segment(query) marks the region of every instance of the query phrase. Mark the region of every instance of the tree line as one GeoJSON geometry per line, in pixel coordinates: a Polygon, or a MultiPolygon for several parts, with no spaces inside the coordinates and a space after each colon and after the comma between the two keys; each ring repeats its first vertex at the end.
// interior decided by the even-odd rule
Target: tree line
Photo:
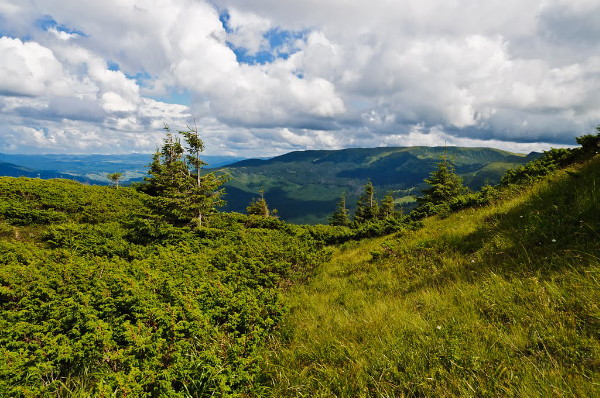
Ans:
{"type": "MultiPolygon", "coordinates": [[[[356,227],[368,222],[403,217],[402,210],[398,211],[392,194],[388,192],[380,202],[376,199],[374,185],[370,181],[363,187],[363,193],[359,196],[354,214],[351,219],[347,206],[346,195],[342,193],[335,210],[329,219],[329,225],[336,226],[349,226],[356,227]]],[[[429,186],[422,191],[423,196],[416,198],[419,205],[415,211],[419,212],[433,208],[444,206],[454,198],[466,192],[468,188],[464,187],[461,177],[456,173],[454,164],[448,155],[444,153],[429,177],[424,180],[429,186]]]]}
{"type": "MultiPolygon", "coordinates": [[[[200,157],[205,148],[196,126],[172,133],[169,127],[165,125],[166,136],[161,147],[154,154],[149,169],[149,175],[138,189],[154,197],[150,207],[160,216],[174,225],[191,225],[206,226],[219,207],[225,205],[223,184],[228,180],[228,176],[203,172],[202,168],[207,165],[200,157]]],[[[417,199],[417,207],[408,215],[404,215],[401,209],[397,209],[393,195],[389,192],[379,201],[376,196],[375,189],[371,181],[366,184],[356,203],[356,208],[352,216],[347,205],[347,197],[345,193],[341,195],[334,211],[329,218],[328,225],[356,228],[372,223],[394,220],[400,222],[406,219],[415,220],[434,214],[446,214],[459,208],[488,203],[496,193],[496,187],[486,186],[477,192],[472,192],[463,185],[462,178],[457,174],[453,160],[445,152],[429,176],[423,180],[428,185],[417,199]]],[[[576,138],[580,148],[566,149],[553,149],[544,153],[541,158],[526,165],[507,171],[499,186],[517,183],[521,181],[542,176],[579,158],[595,154],[598,150],[600,139],[600,127],[597,127],[598,135],[589,134],[576,138]]],[[[269,208],[263,188],[257,197],[253,198],[246,209],[247,214],[267,218],[277,218],[277,210],[269,208]]],[[[108,177],[118,186],[121,173],[114,173],[108,177]]]]}

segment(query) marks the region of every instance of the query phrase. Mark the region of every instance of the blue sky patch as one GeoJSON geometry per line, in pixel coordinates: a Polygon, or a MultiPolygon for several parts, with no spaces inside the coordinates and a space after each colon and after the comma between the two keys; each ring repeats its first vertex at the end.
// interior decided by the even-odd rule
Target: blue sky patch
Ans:
{"type": "Polygon", "coordinates": [[[191,93],[187,90],[177,90],[171,89],[166,95],[158,96],[152,96],[148,97],[157,101],[166,103],[183,105],[186,106],[191,106],[191,93]]]}
{"type": "Polygon", "coordinates": [[[118,63],[114,62],[115,61],[108,60],[107,63],[108,70],[115,71],[119,71],[120,69],[118,63]]]}
{"type": "Polygon", "coordinates": [[[231,43],[227,43],[235,54],[238,62],[249,64],[264,64],[273,62],[278,59],[288,59],[288,57],[299,50],[295,45],[296,40],[305,40],[306,35],[306,31],[296,32],[283,30],[276,28],[268,31],[263,36],[269,44],[269,49],[260,51],[254,54],[249,54],[247,49],[236,47],[231,43]]]}
{"type": "MultiPolygon", "coordinates": [[[[144,70],[145,71],[138,72],[135,74],[129,74],[125,73],[125,75],[128,79],[135,80],[137,84],[141,87],[146,87],[149,85],[145,82],[147,82],[153,79],[153,78],[148,72],[144,70]]],[[[109,61],[109,70],[111,65],[115,66],[115,64],[118,69],[118,64],[117,64],[113,62],[109,61]]]]}
{"type": "Polygon", "coordinates": [[[233,31],[229,25],[230,15],[226,10],[219,15],[219,19],[223,26],[223,27],[228,34],[232,33],[233,31]]]}
{"type": "Polygon", "coordinates": [[[36,21],[36,26],[42,30],[47,31],[53,28],[60,32],[64,32],[70,34],[76,34],[80,36],[87,37],[88,35],[81,31],[67,27],[67,26],[60,24],[49,15],[45,15],[36,21]]]}
{"type": "MultiPolygon", "coordinates": [[[[252,65],[257,64],[265,64],[273,62],[278,59],[286,59],[299,50],[295,45],[296,40],[306,40],[307,31],[289,31],[278,28],[274,28],[266,32],[263,36],[266,40],[269,46],[268,50],[262,50],[250,55],[248,49],[234,46],[232,42],[227,42],[228,47],[235,53],[238,62],[252,65]]],[[[229,12],[225,11],[220,14],[219,18],[227,34],[232,34],[234,31],[229,24],[230,17],[229,12]]]]}

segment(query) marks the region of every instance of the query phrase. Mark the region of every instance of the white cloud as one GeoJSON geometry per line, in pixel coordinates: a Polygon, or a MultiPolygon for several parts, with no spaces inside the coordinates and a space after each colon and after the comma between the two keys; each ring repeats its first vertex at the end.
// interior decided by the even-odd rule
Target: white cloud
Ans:
{"type": "MultiPolygon", "coordinates": [[[[600,117],[600,32],[593,18],[600,9],[597,0],[492,0],[484,2],[425,0],[350,2],[343,0],[242,1],[238,0],[89,0],[74,8],[71,1],[62,0],[0,1],[0,17],[7,37],[0,38],[0,112],[11,132],[26,128],[32,146],[60,142],[72,151],[85,149],[73,139],[79,130],[84,142],[104,148],[101,137],[119,150],[153,144],[140,138],[147,130],[151,136],[166,122],[184,124],[194,115],[204,125],[212,150],[264,155],[291,149],[386,145],[390,143],[443,139],[430,131],[444,131],[445,138],[464,143],[505,143],[515,148],[542,143],[566,143],[598,124],[600,117]],[[190,92],[190,108],[160,103],[144,96],[168,97],[170,90],[190,92]],[[254,64],[241,63],[233,49],[250,57],[272,51],[272,59],[254,64]],[[57,23],[42,30],[38,21],[48,15],[57,23]],[[219,18],[226,12],[229,17],[226,30],[219,18]],[[283,42],[272,47],[266,34],[283,42]],[[108,63],[119,65],[120,70],[109,70],[108,63]]],[[[13,152],[25,143],[6,132],[1,133],[13,152]]]]}
{"type": "Polygon", "coordinates": [[[75,33],[70,33],[53,28],[55,27],[48,29],[48,32],[54,35],[58,39],[63,41],[67,41],[79,37],[79,34],[75,33]]]}
{"type": "Polygon", "coordinates": [[[0,92],[5,94],[35,96],[50,93],[58,95],[65,94],[69,91],[69,86],[61,64],[55,57],[52,51],[34,42],[23,42],[19,39],[14,39],[6,37],[0,37],[0,92]]]}
{"type": "Polygon", "coordinates": [[[272,28],[272,24],[270,20],[261,17],[255,14],[243,12],[234,8],[229,11],[229,17],[228,25],[233,31],[227,36],[227,40],[237,47],[246,49],[249,55],[253,55],[262,50],[268,50],[270,46],[264,35],[272,28]]]}

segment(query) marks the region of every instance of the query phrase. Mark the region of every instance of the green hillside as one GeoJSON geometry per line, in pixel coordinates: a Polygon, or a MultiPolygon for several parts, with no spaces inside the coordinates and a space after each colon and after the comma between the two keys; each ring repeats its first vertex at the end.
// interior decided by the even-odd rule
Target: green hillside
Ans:
{"type": "Polygon", "coordinates": [[[0,359],[0,397],[79,396],[229,396],[243,392],[257,396],[266,388],[258,379],[261,360],[258,351],[280,325],[285,309],[279,294],[284,287],[304,280],[327,256],[322,244],[305,231],[281,222],[236,214],[221,214],[211,217],[211,228],[170,225],[152,212],[150,205],[154,199],[133,189],[83,185],[73,181],[2,177],[0,181],[0,359]]]}
{"type": "Polygon", "coordinates": [[[446,153],[454,160],[458,173],[464,177],[467,186],[477,189],[484,185],[497,183],[506,170],[536,158],[540,154],[521,155],[490,148],[432,147],[405,147],[401,148],[357,148],[349,149],[293,152],[267,160],[245,160],[218,170],[230,175],[232,179],[227,185],[228,199],[227,210],[242,212],[253,197],[257,196],[259,190],[264,188],[266,198],[271,207],[278,209],[281,218],[294,223],[322,223],[333,210],[340,195],[345,192],[352,209],[366,182],[372,181],[380,197],[391,191],[400,204],[410,204],[414,195],[419,195],[425,178],[429,176],[442,155],[446,153]]]}
{"type": "Polygon", "coordinates": [[[272,344],[266,372],[274,385],[273,396],[367,396],[380,397],[403,396],[600,396],[600,185],[600,157],[590,162],[559,172],[529,187],[506,190],[493,206],[463,210],[443,219],[435,217],[424,220],[422,228],[372,240],[345,244],[337,248],[331,261],[321,267],[309,284],[298,286],[285,296],[291,310],[285,321],[286,327],[272,344]]]}
{"type": "MultiPolygon", "coordinates": [[[[173,219],[171,212],[188,203],[189,196],[153,196],[133,189],[85,185],[74,181],[0,177],[0,397],[77,396],[156,397],[417,396],[598,396],[600,392],[600,182],[600,135],[579,137],[580,149],[548,151],[543,157],[507,173],[497,187],[450,198],[448,203],[432,204],[407,216],[391,214],[348,226],[296,225],[269,216],[206,212],[200,227],[194,216],[173,219]],[[176,207],[164,211],[164,202],[176,207]]],[[[365,167],[359,152],[334,153],[365,167]]],[[[390,156],[368,149],[372,165],[390,156]]],[[[434,161],[437,155],[424,147],[422,155],[434,161]]],[[[291,164],[307,154],[289,154],[291,164]]],[[[498,165],[489,163],[484,169],[493,171],[498,165]]]]}

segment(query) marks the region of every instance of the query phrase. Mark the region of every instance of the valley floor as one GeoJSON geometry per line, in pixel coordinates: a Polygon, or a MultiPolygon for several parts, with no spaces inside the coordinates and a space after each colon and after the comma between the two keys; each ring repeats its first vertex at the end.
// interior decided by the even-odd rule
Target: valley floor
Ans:
{"type": "Polygon", "coordinates": [[[272,396],[382,396],[600,396],[600,179],[600,157],[590,163],[567,170],[533,186],[524,192],[506,192],[506,198],[493,206],[456,213],[445,219],[432,218],[425,221],[423,228],[394,236],[343,245],[311,281],[288,292],[286,299],[291,309],[282,331],[271,342],[264,373],[273,385],[272,396]]]}

